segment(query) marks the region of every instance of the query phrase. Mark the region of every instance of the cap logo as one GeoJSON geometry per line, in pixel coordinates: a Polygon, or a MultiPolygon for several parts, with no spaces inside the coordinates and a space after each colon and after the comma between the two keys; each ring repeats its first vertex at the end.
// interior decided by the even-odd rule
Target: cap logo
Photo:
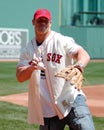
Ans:
{"type": "Polygon", "coordinates": [[[46,14],[46,11],[44,10],[42,10],[42,14],[46,14]]]}

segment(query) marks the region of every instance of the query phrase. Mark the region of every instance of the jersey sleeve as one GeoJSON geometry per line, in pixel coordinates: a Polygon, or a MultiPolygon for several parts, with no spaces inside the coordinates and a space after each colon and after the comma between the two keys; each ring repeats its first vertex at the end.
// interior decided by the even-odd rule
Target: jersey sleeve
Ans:
{"type": "Polygon", "coordinates": [[[78,49],[82,47],[81,46],[77,44],[75,40],[73,38],[66,36],[64,36],[65,45],[65,49],[66,53],[70,56],[76,53],[77,53],[78,49]]]}
{"type": "Polygon", "coordinates": [[[30,63],[28,62],[32,60],[32,55],[30,50],[31,46],[30,44],[29,46],[30,42],[26,47],[24,47],[21,51],[20,59],[17,65],[17,67],[30,65],[27,63],[30,63]]]}

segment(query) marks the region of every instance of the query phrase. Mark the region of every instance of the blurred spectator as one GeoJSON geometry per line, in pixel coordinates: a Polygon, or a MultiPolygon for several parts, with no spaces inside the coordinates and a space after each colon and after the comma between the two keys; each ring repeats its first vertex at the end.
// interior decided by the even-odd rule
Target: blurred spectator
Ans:
{"type": "Polygon", "coordinates": [[[94,17],[88,22],[92,25],[104,25],[104,20],[98,17],[94,17]]]}
{"type": "Polygon", "coordinates": [[[72,26],[76,26],[81,24],[81,19],[79,14],[74,14],[72,18],[72,26]]]}

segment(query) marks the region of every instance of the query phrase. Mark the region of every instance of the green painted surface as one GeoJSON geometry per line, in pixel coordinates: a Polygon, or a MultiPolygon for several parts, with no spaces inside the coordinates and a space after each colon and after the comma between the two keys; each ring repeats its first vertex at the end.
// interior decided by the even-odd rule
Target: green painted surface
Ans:
{"type": "Polygon", "coordinates": [[[66,2],[67,3],[67,1],[60,0],[38,0],[30,0],[32,1],[26,0],[0,0],[0,28],[11,28],[24,29],[28,29],[29,31],[29,41],[34,35],[34,30],[32,25],[32,21],[33,15],[36,9],[41,8],[46,8],[50,10],[52,14],[52,29],[56,31],[61,32],[66,35],[68,35],[74,37],[76,41],[84,47],[89,53],[92,59],[93,58],[98,58],[103,59],[104,57],[104,36],[103,38],[104,32],[104,26],[100,27],[86,26],[69,26],[71,25],[64,26],[60,26],[62,23],[62,21],[70,21],[72,17],[73,12],[71,9],[71,5],[73,2],[72,0],[68,1],[70,3],[71,1],[71,4],[68,4],[68,5],[62,2],[66,2]],[[65,18],[65,16],[69,15],[67,16],[71,15],[72,16],[68,17],[65,18]],[[70,7],[70,8],[67,8],[67,6],[70,7]],[[63,14],[64,11],[64,16],[63,14]]]}
{"type": "Polygon", "coordinates": [[[103,59],[104,57],[104,29],[103,25],[102,27],[96,27],[90,26],[92,27],[86,27],[82,26],[81,28],[81,26],[77,27],[78,26],[74,27],[76,26],[62,26],[61,28],[61,32],[66,35],[68,35],[72,37],[76,40],[76,42],[83,46],[89,53],[91,57],[91,58],[96,59],[103,59]]]}
{"type": "Polygon", "coordinates": [[[59,13],[58,15],[59,11],[58,7],[59,5],[59,1],[57,0],[44,0],[46,1],[42,0],[0,0],[0,28],[22,28],[29,29],[29,39],[31,39],[33,37],[34,33],[33,27],[32,25],[32,21],[33,15],[36,9],[41,8],[46,8],[50,10],[52,14],[52,19],[53,23],[52,28],[53,29],[57,31],[59,31],[59,25],[58,27],[59,21],[59,13]]]}

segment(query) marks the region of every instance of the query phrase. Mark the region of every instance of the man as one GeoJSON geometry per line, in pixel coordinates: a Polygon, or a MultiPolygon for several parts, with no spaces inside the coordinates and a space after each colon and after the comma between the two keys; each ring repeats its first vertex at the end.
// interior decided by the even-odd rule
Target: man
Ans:
{"type": "Polygon", "coordinates": [[[61,35],[61,34],[51,30],[52,20],[51,13],[46,9],[38,9],[35,13],[32,21],[33,27],[34,25],[35,36],[26,46],[22,51],[21,53],[20,60],[17,66],[16,73],[17,78],[19,82],[23,82],[29,79],[30,79],[29,90],[28,114],[28,119],[29,123],[35,123],[40,125],[40,130],[64,130],[65,125],[69,126],[70,130],[94,130],[94,127],[91,115],[87,106],[85,102],[85,96],[83,92],[81,90],[77,89],[72,85],[68,82],[61,78],[55,77],[55,73],[61,70],[67,66],[74,64],[73,59],[76,63],[76,68],[78,68],[81,72],[85,68],[88,63],[90,59],[89,55],[88,54],[82,47],[75,43],[74,39],[73,38],[61,35]],[[68,88],[68,94],[67,98],[69,103],[67,107],[62,106],[62,103],[60,106],[60,99],[67,95],[65,92],[66,88],[68,88]]]}

